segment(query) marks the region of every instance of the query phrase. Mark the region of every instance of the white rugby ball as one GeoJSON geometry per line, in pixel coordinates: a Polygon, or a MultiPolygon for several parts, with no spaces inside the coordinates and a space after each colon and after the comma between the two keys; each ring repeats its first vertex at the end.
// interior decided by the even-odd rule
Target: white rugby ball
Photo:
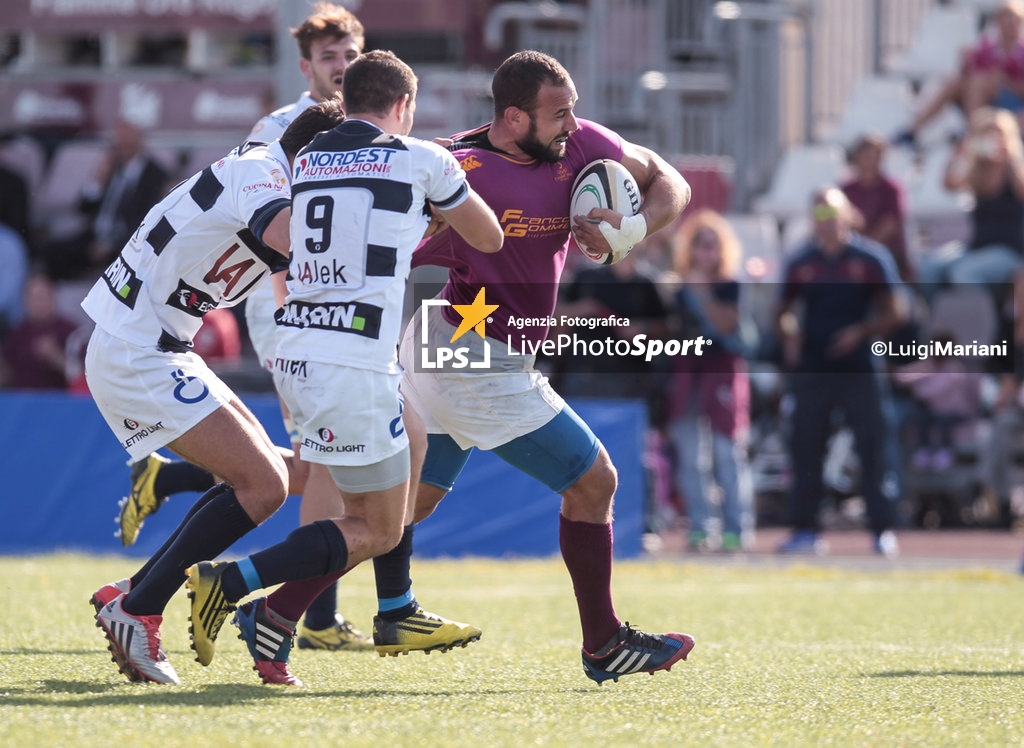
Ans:
{"type": "MultiPolygon", "coordinates": [[[[577,176],[572,187],[570,207],[570,222],[576,216],[587,216],[591,208],[607,208],[626,216],[636,215],[640,209],[641,197],[638,184],[626,168],[620,163],[610,159],[599,159],[588,164],[577,176]]],[[[592,252],[574,234],[574,238],[582,253],[591,260],[599,264],[614,264],[628,255],[630,250],[619,252],[604,253],[592,252]]]]}

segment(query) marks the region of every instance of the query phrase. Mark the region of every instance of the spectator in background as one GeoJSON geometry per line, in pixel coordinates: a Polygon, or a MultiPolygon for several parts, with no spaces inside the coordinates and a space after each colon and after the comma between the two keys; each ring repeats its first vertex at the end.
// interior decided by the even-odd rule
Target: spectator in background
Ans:
{"type": "MultiPolygon", "coordinates": [[[[629,319],[629,326],[562,329],[554,325],[549,337],[553,339],[560,333],[574,333],[579,339],[602,340],[610,336],[628,341],[640,333],[659,338],[665,331],[667,312],[653,279],[637,267],[641,251],[632,251],[616,264],[596,265],[591,262],[579,267],[573,278],[561,291],[555,315],[557,320],[563,315],[574,317],[605,317],[612,316],[629,319]]],[[[658,399],[663,389],[656,366],[637,357],[623,358],[614,371],[608,370],[606,361],[587,355],[561,355],[555,361],[557,369],[551,374],[563,396],[642,398],[647,403],[649,414],[656,416],[661,410],[658,399]]]]}
{"type": "MultiPolygon", "coordinates": [[[[935,356],[906,365],[893,372],[892,377],[898,383],[908,387],[918,406],[911,419],[917,426],[917,448],[911,459],[911,467],[916,470],[946,471],[955,464],[955,430],[960,426],[972,421],[981,415],[980,389],[981,385],[981,373],[965,371],[965,360],[949,356],[935,356]]],[[[932,341],[952,344],[956,342],[954,335],[943,330],[932,334],[932,341]]]]}
{"type": "Polygon", "coordinates": [[[28,250],[22,238],[13,228],[0,224],[0,289],[0,342],[4,339],[7,331],[14,324],[20,321],[24,314],[23,300],[24,286],[28,271],[28,250]]]}
{"type": "Polygon", "coordinates": [[[108,152],[97,172],[84,188],[79,201],[79,210],[87,222],[84,230],[68,238],[53,240],[43,245],[42,252],[47,274],[54,280],[94,279],[114,258],[127,242],[150,208],[158,202],[168,187],[169,174],[166,169],[145,152],[145,132],[138,126],[122,118],[115,124],[108,152]]]}
{"type": "Polygon", "coordinates": [[[1024,41],[1021,34],[1024,23],[1024,3],[1019,0],[1005,0],[993,10],[994,34],[984,33],[975,46],[965,52],[957,74],[945,82],[915,117],[908,128],[895,136],[894,143],[914,144],[920,130],[950,104],[959,106],[968,120],[980,108],[988,106],[1006,110],[1018,117],[1024,109],[1024,41]]]}
{"type": "Polygon", "coordinates": [[[63,390],[67,388],[66,373],[66,346],[68,339],[76,329],[75,323],[59,315],[56,308],[52,283],[45,275],[37,273],[29,277],[24,286],[24,319],[10,330],[3,342],[3,357],[0,363],[0,378],[5,387],[14,389],[63,390]]]}
{"type": "Polygon", "coordinates": [[[0,224],[9,228],[19,235],[27,248],[32,247],[31,234],[31,223],[30,196],[27,182],[22,175],[0,164],[0,194],[3,198],[0,202],[0,224]]]}
{"type": "Polygon", "coordinates": [[[971,214],[971,235],[968,243],[952,242],[936,250],[933,257],[927,258],[920,268],[919,279],[926,296],[930,296],[937,286],[945,282],[958,283],[996,284],[1008,282],[1024,260],[1024,148],[1017,120],[1006,111],[987,107],[976,110],[970,119],[968,135],[957,146],[946,169],[944,184],[948,190],[968,189],[973,196],[975,204],[971,214]]]}
{"type": "MultiPolygon", "coordinates": [[[[859,233],[888,249],[896,265],[901,281],[910,282],[914,280],[916,270],[911,265],[907,247],[905,225],[906,209],[903,190],[900,183],[882,171],[882,162],[888,143],[882,136],[874,133],[866,133],[854,143],[849,152],[849,161],[854,175],[840,187],[860,216],[856,228],[859,233]]],[[[899,438],[902,414],[901,403],[895,399],[889,399],[885,404],[885,415],[889,423],[887,443],[885,448],[888,491],[898,496],[902,489],[903,458],[899,438]]],[[[910,324],[894,332],[895,337],[914,337],[917,328],[910,324]]],[[[906,288],[908,306],[914,302],[912,289],[906,288]]]]}
{"type": "Polygon", "coordinates": [[[689,549],[699,552],[714,547],[711,536],[713,511],[709,497],[710,482],[716,481],[721,491],[721,550],[735,552],[751,544],[754,527],[753,494],[747,449],[750,414],[750,390],[745,357],[752,349],[742,334],[739,300],[741,286],[736,277],[742,251],[734,231],[720,214],[705,209],[686,218],[673,241],[673,271],[683,283],[674,300],[679,338],[695,338],[700,335],[715,342],[701,357],[676,357],[669,391],[670,415],[669,429],[678,457],[677,481],[684,494],[689,517],[689,549]]]}
{"type": "Polygon", "coordinates": [[[23,293],[31,253],[29,192],[26,179],[20,174],[0,164],[0,250],[0,310],[0,342],[8,329],[23,316],[23,293]]]}
{"type": "Polygon", "coordinates": [[[851,147],[848,160],[853,171],[853,176],[840,187],[863,220],[857,230],[867,238],[872,239],[888,249],[892,255],[902,280],[908,282],[914,278],[907,251],[905,224],[906,211],[902,186],[898,182],[882,171],[882,160],[889,143],[880,134],[868,133],[860,137],[851,147]]]}
{"type": "Polygon", "coordinates": [[[813,199],[814,236],[789,262],[782,275],[781,300],[776,318],[794,404],[790,446],[794,475],[789,511],[794,533],[778,550],[782,553],[822,553],[826,549],[820,535],[819,507],[824,494],[823,461],[833,411],[840,410],[853,433],[861,468],[861,483],[876,552],[890,557],[898,552],[892,508],[882,489],[887,424],[883,414],[883,389],[875,367],[881,360],[871,354],[870,343],[894,330],[905,320],[897,292],[900,282],[893,262],[884,247],[853,232],[854,213],[843,191],[831,186],[817,190],[813,199]],[[802,305],[802,318],[797,316],[798,304],[802,305]]]}

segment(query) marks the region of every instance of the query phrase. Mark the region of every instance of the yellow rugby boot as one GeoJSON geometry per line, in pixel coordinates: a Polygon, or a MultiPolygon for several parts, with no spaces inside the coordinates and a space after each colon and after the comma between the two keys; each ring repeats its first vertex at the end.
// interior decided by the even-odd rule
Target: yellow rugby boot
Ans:
{"type": "Polygon", "coordinates": [[[119,526],[118,536],[125,547],[130,546],[135,543],[146,518],[157,511],[167,498],[155,496],[154,487],[156,478],[162,465],[171,461],[156,453],[152,453],[132,466],[130,477],[131,483],[131,493],[119,502],[120,511],[116,521],[119,526]]]}
{"type": "Polygon", "coordinates": [[[336,615],[335,623],[325,629],[313,629],[306,626],[304,622],[299,626],[297,644],[300,649],[319,649],[337,651],[372,651],[375,647],[372,639],[357,629],[340,615],[336,615]]]}
{"type": "Polygon", "coordinates": [[[479,640],[482,633],[480,629],[471,625],[449,620],[426,611],[420,607],[413,614],[396,621],[390,621],[375,615],[373,623],[373,638],[375,647],[380,656],[406,654],[411,651],[423,651],[427,653],[437,650],[444,652],[455,647],[466,647],[469,643],[479,640]]]}
{"type": "Polygon", "coordinates": [[[205,667],[213,660],[215,640],[228,614],[235,610],[236,606],[227,600],[224,595],[221,583],[221,576],[228,564],[203,561],[190,567],[186,572],[186,585],[190,602],[190,623],[191,645],[197,656],[196,660],[205,667]]]}

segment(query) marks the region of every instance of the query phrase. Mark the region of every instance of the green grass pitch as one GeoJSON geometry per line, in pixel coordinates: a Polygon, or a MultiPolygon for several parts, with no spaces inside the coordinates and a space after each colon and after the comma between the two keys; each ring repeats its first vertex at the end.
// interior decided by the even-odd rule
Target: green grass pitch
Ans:
{"type": "MultiPolygon", "coordinates": [[[[1019,746],[1024,744],[1024,579],[991,571],[844,571],[828,568],[633,562],[617,564],[614,587],[619,616],[649,631],[685,630],[698,640],[690,658],[666,673],[632,675],[599,687],[584,676],[579,656],[580,631],[569,579],[559,559],[535,561],[413,561],[414,590],[428,610],[482,626],[484,638],[464,650],[381,659],[374,653],[293,652],[293,669],[306,683],[304,689],[262,686],[232,625],[224,626],[211,667],[196,664],[188,645],[186,595],[180,591],[166,612],[163,641],[183,683],[174,687],[128,683],[112,665],[86,599],[99,584],[134,572],[136,562],[116,557],[52,556],[0,557],[3,601],[0,611],[0,746],[354,746],[775,746],[1019,746]]],[[[340,610],[366,631],[375,608],[372,569],[360,567],[341,582],[340,610]]]]}

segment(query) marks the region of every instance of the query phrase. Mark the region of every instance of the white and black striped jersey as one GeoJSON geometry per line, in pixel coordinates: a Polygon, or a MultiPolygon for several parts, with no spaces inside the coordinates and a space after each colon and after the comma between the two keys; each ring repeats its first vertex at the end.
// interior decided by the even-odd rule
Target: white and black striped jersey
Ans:
{"type": "Polygon", "coordinates": [[[111,334],[138,346],[187,347],[201,326],[204,314],[215,308],[233,306],[248,296],[272,271],[286,266],[286,258],[262,243],[263,232],[277,213],[290,205],[289,163],[278,142],[270,144],[248,143],[178,185],[150,211],[125,247],[84,299],[82,306],[96,324],[111,334]]]}
{"type": "Polygon", "coordinates": [[[277,312],[278,333],[277,356],[287,359],[320,361],[391,373],[399,372],[396,349],[401,327],[404,295],[412,254],[428,225],[427,199],[442,209],[454,208],[468,198],[469,190],[462,167],[450,153],[433,143],[406,136],[388,135],[368,122],[351,119],[318,136],[295,158],[293,173],[293,201],[291,225],[291,257],[286,305],[277,312]]]}
{"type": "MultiPolygon", "coordinates": [[[[289,125],[306,109],[316,103],[307,90],[296,102],[277,109],[259,120],[245,140],[268,142],[279,139],[289,125]]],[[[272,325],[260,324],[263,320],[271,321],[277,306],[271,283],[260,284],[246,301],[245,314],[251,336],[264,330],[273,331],[272,325]]],[[[266,346],[256,345],[258,350],[266,346]]]]}

